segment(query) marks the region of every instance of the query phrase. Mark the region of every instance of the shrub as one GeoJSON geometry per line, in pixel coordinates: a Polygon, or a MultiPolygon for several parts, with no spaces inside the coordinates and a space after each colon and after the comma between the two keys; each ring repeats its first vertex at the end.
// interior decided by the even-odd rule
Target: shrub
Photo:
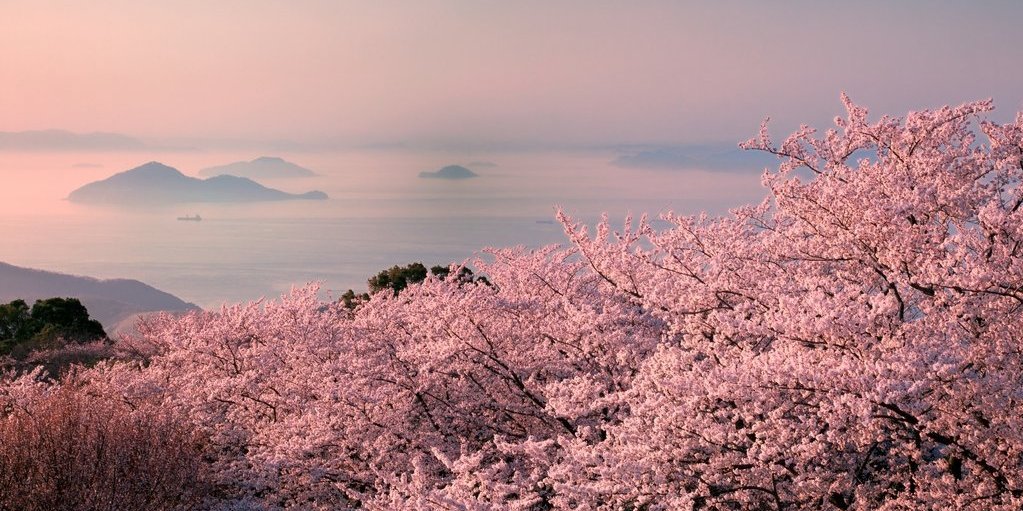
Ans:
{"type": "Polygon", "coordinates": [[[68,511],[140,509],[163,510],[195,508],[205,494],[197,439],[183,426],[168,416],[149,411],[133,410],[125,404],[89,395],[84,389],[65,386],[40,394],[34,399],[8,403],[0,422],[0,510],[36,511],[68,511]]]}

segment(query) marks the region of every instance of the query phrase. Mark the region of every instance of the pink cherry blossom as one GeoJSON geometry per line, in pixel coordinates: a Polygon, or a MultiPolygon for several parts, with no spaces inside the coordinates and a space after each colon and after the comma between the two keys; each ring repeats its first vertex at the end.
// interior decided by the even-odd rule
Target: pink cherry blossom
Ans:
{"type": "MultiPolygon", "coordinates": [[[[559,211],[569,247],[487,249],[472,265],[489,283],[431,278],[398,294],[383,291],[351,311],[337,301],[319,299],[316,285],[296,289],[280,299],[146,321],[130,343],[141,356],[77,371],[58,385],[75,385],[140,412],[180,417],[200,436],[218,504],[225,509],[790,509],[1019,509],[1023,504],[1023,209],[1023,113],[1007,126],[986,122],[989,100],[869,121],[868,111],[842,96],[848,114],[822,135],[806,125],[775,146],[766,125],[744,147],[778,155],[779,167],[764,172],[765,199],[721,217],[662,215],[669,228],[656,228],[647,217],[626,220],[617,232],[607,217],[592,230],[559,211]]],[[[3,387],[4,410],[45,397],[49,386],[27,375],[3,387]]]]}

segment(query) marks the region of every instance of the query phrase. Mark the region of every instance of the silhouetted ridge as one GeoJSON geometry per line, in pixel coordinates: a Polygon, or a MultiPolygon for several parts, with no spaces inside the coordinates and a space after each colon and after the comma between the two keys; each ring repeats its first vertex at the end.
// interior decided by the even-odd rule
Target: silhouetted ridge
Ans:
{"type": "Polygon", "coordinates": [[[263,156],[250,161],[240,161],[225,165],[212,167],[204,169],[199,172],[199,176],[207,176],[228,175],[251,178],[263,178],[267,179],[276,178],[310,177],[318,175],[313,171],[278,157],[263,156]]]}
{"type": "Polygon", "coordinates": [[[106,179],[87,184],[71,192],[68,198],[73,202],[126,204],[141,205],[159,203],[220,202],[244,202],[304,199],[327,199],[327,194],[318,191],[294,194],[266,187],[248,178],[222,175],[204,180],[184,175],[176,169],[155,161],[114,175],[106,179]]]}
{"type": "Polygon", "coordinates": [[[5,263],[0,263],[0,303],[20,298],[30,303],[38,299],[53,297],[72,297],[80,299],[88,309],[91,315],[107,327],[109,333],[117,330],[119,325],[141,313],[157,311],[183,312],[196,309],[195,305],[139,281],[130,279],[114,279],[102,280],[93,278],[19,267],[5,263]]]}

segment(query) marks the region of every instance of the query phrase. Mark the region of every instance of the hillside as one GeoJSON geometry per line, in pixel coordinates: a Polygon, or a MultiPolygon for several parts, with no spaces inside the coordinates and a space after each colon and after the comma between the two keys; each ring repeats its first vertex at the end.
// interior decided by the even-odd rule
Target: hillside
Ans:
{"type": "Polygon", "coordinates": [[[130,328],[132,320],[140,313],[160,311],[183,312],[199,309],[194,304],[188,303],[177,297],[136,280],[126,279],[109,279],[105,280],[26,268],[0,262],[0,303],[20,298],[24,299],[30,304],[36,300],[53,297],[70,297],[79,298],[89,311],[90,315],[102,323],[109,333],[130,328]]]}

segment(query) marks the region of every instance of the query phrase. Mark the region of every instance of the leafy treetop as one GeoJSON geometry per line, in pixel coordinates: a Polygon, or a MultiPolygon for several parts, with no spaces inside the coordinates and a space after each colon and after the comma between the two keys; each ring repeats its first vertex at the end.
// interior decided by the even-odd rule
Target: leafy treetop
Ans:
{"type": "Polygon", "coordinates": [[[29,350],[49,345],[59,341],[80,344],[107,337],[100,322],[90,318],[86,308],[77,298],[59,298],[55,297],[36,301],[30,309],[24,300],[18,299],[6,304],[0,304],[0,354],[10,354],[18,349],[29,350]]]}

